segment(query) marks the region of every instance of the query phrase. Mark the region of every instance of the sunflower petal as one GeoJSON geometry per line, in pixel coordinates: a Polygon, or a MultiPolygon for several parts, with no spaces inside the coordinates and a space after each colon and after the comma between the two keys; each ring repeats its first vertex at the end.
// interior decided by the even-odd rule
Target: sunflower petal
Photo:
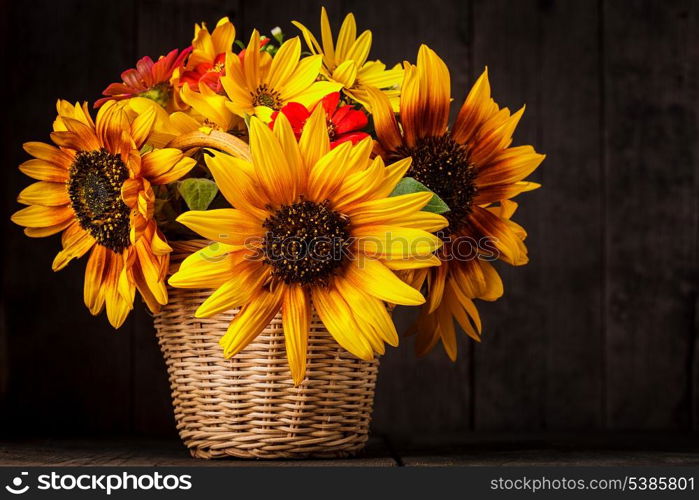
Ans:
{"type": "Polygon", "coordinates": [[[84,288],[84,301],[91,314],[95,315],[99,314],[104,305],[105,295],[103,284],[104,275],[107,268],[107,248],[100,245],[95,245],[88,260],[85,273],[84,288]]]}
{"type": "Polygon", "coordinates": [[[352,144],[348,142],[341,144],[324,155],[310,168],[308,180],[308,199],[312,201],[319,202],[333,197],[347,173],[347,160],[352,144]]]}
{"type": "Polygon", "coordinates": [[[326,288],[313,288],[312,293],[312,301],[319,317],[332,336],[343,348],[361,359],[368,360],[373,359],[373,349],[363,336],[357,334],[359,328],[354,319],[354,315],[350,307],[335,288],[330,287],[326,288]]]}
{"type": "Polygon", "coordinates": [[[61,166],[44,160],[36,159],[32,159],[21,164],[19,168],[22,173],[37,180],[61,183],[68,181],[69,176],[67,170],[61,166]]]}
{"type": "Polygon", "coordinates": [[[470,143],[472,139],[483,123],[490,117],[492,113],[497,111],[497,106],[491,98],[491,94],[487,66],[471,89],[459,112],[452,128],[451,133],[455,141],[459,143],[470,143]]]}
{"type": "MultiPolygon", "coordinates": [[[[300,102],[297,97],[304,91],[308,89],[316,80],[319,74],[322,63],[322,56],[318,55],[312,55],[301,59],[294,72],[288,79],[284,86],[280,91],[283,99],[286,103],[291,101],[300,102]]],[[[337,88],[338,85],[333,88],[337,88]]]]}
{"type": "Polygon", "coordinates": [[[442,240],[436,236],[423,230],[389,225],[369,225],[357,228],[353,231],[353,235],[357,240],[357,244],[363,254],[377,256],[403,259],[417,257],[428,257],[442,246],[442,240]]]}
{"type": "Polygon", "coordinates": [[[282,311],[282,320],[287,356],[290,369],[295,385],[300,385],[305,377],[306,369],[308,335],[310,330],[311,306],[306,293],[300,285],[293,285],[286,288],[283,300],[282,311]]]}
{"type": "Polygon", "coordinates": [[[410,305],[422,305],[426,299],[416,290],[402,281],[380,261],[362,256],[348,265],[346,277],[354,286],[377,298],[393,304],[410,305]]]}
{"type": "Polygon", "coordinates": [[[297,193],[297,178],[291,170],[278,140],[271,129],[257,118],[253,117],[250,123],[250,146],[256,173],[262,188],[268,193],[270,205],[288,204],[295,201],[297,193]]]}
{"type": "Polygon", "coordinates": [[[247,261],[235,267],[235,272],[228,275],[228,281],[219,286],[217,290],[210,295],[199,307],[195,313],[195,317],[209,317],[222,312],[238,307],[247,302],[251,299],[253,294],[259,289],[263,282],[267,277],[267,273],[261,272],[261,263],[247,261]]]}
{"type": "Polygon", "coordinates": [[[219,189],[228,202],[234,207],[248,212],[262,221],[269,215],[264,207],[267,203],[259,191],[257,180],[253,178],[254,167],[248,162],[214,150],[209,150],[211,156],[206,155],[206,163],[210,170],[219,189]]]}
{"type": "Polygon", "coordinates": [[[357,63],[353,60],[346,60],[335,69],[332,74],[332,79],[337,82],[342,84],[343,87],[350,88],[354,85],[357,76],[358,68],[357,63]]]}
{"type": "Polygon", "coordinates": [[[72,259],[81,257],[91,249],[96,243],[95,239],[86,231],[76,224],[65,231],[62,236],[63,244],[63,250],[58,253],[53,261],[52,268],[53,271],[58,271],[64,268],[72,259]]]}
{"type": "Polygon", "coordinates": [[[448,301],[452,304],[452,311],[457,311],[458,307],[453,307],[454,303],[458,304],[466,313],[470,319],[462,322],[461,315],[457,314],[455,316],[460,325],[463,327],[467,334],[477,339],[479,338],[482,327],[481,321],[477,310],[471,298],[464,295],[460,288],[454,286],[454,282],[450,280],[446,282],[446,287],[448,288],[446,296],[448,301]],[[475,331],[472,325],[469,329],[469,324],[471,321],[475,327],[475,331]]]}
{"type": "Polygon", "coordinates": [[[183,213],[176,220],[207,239],[231,245],[242,245],[249,243],[251,239],[263,236],[264,230],[260,222],[242,210],[234,209],[215,209],[204,211],[191,211],[183,213]]]}
{"type": "Polygon", "coordinates": [[[456,334],[452,317],[450,310],[446,307],[441,307],[436,311],[437,321],[439,322],[440,330],[440,335],[445,352],[452,362],[456,361],[457,357],[457,349],[456,334]]]}
{"type": "Polygon", "coordinates": [[[268,86],[273,89],[282,88],[284,84],[294,72],[299,62],[301,54],[301,44],[298,37],[294,37],[283,43],[277,52],[272,62],[267,78],[268,86]]]}
{"type": "Polygon", "coordinates": [[[474,231],[481,237],[487,237],[492,244],[496,247],[500,254],[500,259],[512,265],[524,265],[528,260],[526,253],[526,248],[521,240],[508,225],[506,221],[495,215],[489,211],[481,207],[475,206],[470,217],[470,221],[474,231]]]}
{"type": "Polygon", "coordinates": [[[382,262],[390,269],[398,271],[418,269],[439,266],[443,263],[441,261],[436,255],[429,255],[431,256],[409,259],[387,259],[382,262]]]}
{"type": "Polygon", "coordinates": [[[301,104],[310,109],[314,106],[324,97],[331,93],[339,91],[342,87],[341,83],[328,81],[317,81],[313,83],[302,92],[297,94],[292,97],[293,101],[301,104]]]}
{"type": "Polygon", "coordinates": [[[175,181],[191,170],[197,162],[194,159],[184,156],[181,150],[174,148],[165,148],[152,151],[143,155],[141,165],[141,174],[149,180],[153,185],[166,184],[175,181]]]}
{"type": "Polygon", "coordinates": [[[144,112],[139,114],[134,120],[131,125],[131,136],[134,141],[136,149],[140,149],[152,131],[156,116],[155,110],[153,108],[149,108],[144,112]]]}
{"type": "Polygon", "coordinates": [[[353,225],[358,226],[369,224],[380,224],[393,218],[409,216],[421,210],[431,199],[433,195],[431,192],[416,192],[393,197],[367,201],[353,205],[347,214],[351,217],[353,225]]]}
{"type": "Polygon", "coordinates": [[[430,314],[434,313],[440,305],[442,301],[448,271],[450,267],[448,263],[444,263],[440,266],[435,268],[427,275],[428,287],[427,312],[430,314]]]}
{"type": "MultiPolygon", "coordinates": [[[[300,30],[308,48],[313,55],[320,54],[324,52],[317,40],[310,30],[298,21],[292,21],[293,25],[300,30]]],[[[326,59],[325,60],[326,65],[330,66],[332,60],[326,59]]],[[[326,58],[328,53],[326,50],[326,52],[326,58]]],[[[332,38],[331,41],[332,44],[332,38]]]]}
{"type": "Polygon", "coordinates": [[[333,66],[335,61],[335,52],[333,39],[328,16],[325,7],[321,7],[321,32],[322,50],[326,64],[329,67],[333,66]]]}
{"type": "Polygon", "coordinates": [[[112,253],[110,258],[107,259],[110,264],[105,274],[104,287],[105,285],[105,301],[108,320],[113,327],[118,329],[122,326],[132,308],[132,304],[126,301],[119,292],[118,281],[123,268],[123,260],[121,256],[112,253]]]}
{"type": "Polygon", "coordinates": [[[11,217],[12,222],[18,225],[33,228],[41,228],[53,226],[60,224],[75,216],[73,210],[70,206],[50,207],[46,207],[37,205],[33,205],[20,210],[14,213],[11,217]]]}
{"type": "Polygon", "coordinates": [[[31,227],[27,227],[23,230],[26,236],[36,238],[41,237],[45,237],[53,235],[67,228],[72,224],[77,223],[74,219],[67,219],[66,220],[58,224],[52,226],[35,228],[31,227]]]}
{"type": "Polygon", "coordinates": [[[382,341],[394,347],[398,347],[399,339],[393,320],[388,312],[385,304],[380,300],[365,293],[360,289],[352,285],[349,281],[342,279],[337,279],[335,282],[338,290],[348,304],[351,304],[356,311],[356,316],[363,318],[369,323],[379,335],[382,341]]]}
{"type": "Polygon", "coordinates": [[[18,202],[26,205],[61,206],[70,204],[70,201],[66,184],[53,182],[40,181],[30,185],[21,191],[17,199],[18,202]]]}
{"type": "Polygon", "coordinates": [[[282,294],[284,287],[280,286],[272,292],[262,291],[249,303],[241,309],[231,323],[225,335],[220,339],[219,344],[224,348],[224,356],[228,358],[236,355],[248,345],[270,323],[281,307],[282,294]]]}
{"type": "Polygon", "coordinates": [[[356,22],[353,14],[349,12],[346,16],[342,24],[338,35],[336,49],[336,61],[343,61],[348,58],[348,53],[356,39],[356,22]]]}
{"type": "Polygon", "coordinates": [[[297,179],[298,187],[301,191],[305,189],[306,179],[306,171],[297,140],[295,136],[288,118],[282,113],[280,113],[274,123],[274,133],[278,140],[287,161],[292,178],[297,179]]]}
{"type": "Polygon", "coordinates": [[[356,62],[357,67],[362,67],[365,63],[369,54],[372,42],[372,32],[366,29],[356,40],[349,49],[345,57],[348,60],[352,60],[356,62]]]}
{"type": "Polygon", "coordinates": [[[208,288],[217,288],[230,279],[230,275],[235,266],[241,262],[243,258],[242,252],[235,252],[235,247],[218,243],[214,243],[190,255],[181,264],[179,270],[170,277],[168,282],[172,286],[179,288],[197,289],[208,288]]]}
{"type": "Polygon", "coordinates": [[[384,179],[380,188],[374,194],[374,198],[383,198],[389,196],[394,190],[397,185],[407,172],[412,164],[412,157],[408,157],[397,161],[385,167],[384,174],[384,179]]]}
{"type": "Polygon", "coordinates": [[[310,170],[318,161],[323,156],[330,150],[330,144],[327,127],[325,112],[322,106],[317,106],[305,124],[299,143],[299,147],[307,170],[310,170]]]}
{"type": "Polygon", "coordinates": [[[146,244],[140,241],[135,245],[140,268],[146,283],[153,296],[158,303],[163,305],[167,303],[167,292],[159,264],[156,257],[150,251],[146,244]]]}

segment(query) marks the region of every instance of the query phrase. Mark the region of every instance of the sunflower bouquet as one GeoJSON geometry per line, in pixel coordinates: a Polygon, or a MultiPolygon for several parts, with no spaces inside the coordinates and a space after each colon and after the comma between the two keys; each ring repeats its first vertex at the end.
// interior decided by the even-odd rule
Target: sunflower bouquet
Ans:
{"type": "MultiPolygon", "coordinates": [[[[524,180],[545,158],[530,146],[511,147],[512,136],[524,109],[512,113],[492,100],[487,70],[478,78],[450,126],[451,93],[449,69],[434,51],[423,44],[414,64],[406,61],[389,68],[381,61],[369,59],[373,33],[367,30],[358,35],[353,14],[346,16],[335,39],[325,9],[321,10],[320,42],[306,26],[294,21],[301,35],[287,39],[278,27],[265,37],[255,29],[246,43],[236,39],[236,30],[229,18],[222,18],[211,32],[205,24],[195,25],[192,45],[154,60],[145,56],[105,89],[94,118],[87,103],[58,102],[51,143],[29,142],[23,146],[31,158],[19,170],[38,181],[21,191],[17,201],[26,206],[11,217],[31,238],[61,234],[62,248],[52,263],[54,272],[87,255],[83,301],[94,316],[105,310],[110,324],[119,329],[133,307],[136,290],[155,317],[164,352],[168,350],[165,334],[174,327],[191,347],[198,337],[190,332],[213,328],[217,345],[187,355],[203,357],[203,366],[222,366],[237,384],[247,371],[249,361],[231,376],[231,363],[250,350],[272,324],[277,326],[284,366],[252,377],[257,398],[262,384],[272,382],[277,395],[298,419],[299,390],[312,389],[316,380],[324,379],[326,399],[348,376],[336,368],[317,369],[320,356],[310,341],[318,336],[334,349],[328,360],[349,359],[342,369],[364,366],[400,340],[390,314],[394,305],[422,306],[415,326],[417,354],[426,354],[440,341],[451,360],[457,359],[456,325],[476,341],[480,339],[481,323],[474,299],[493,301],[503,295],[503,284],[492,262],[498,260],[516,266],[528,263],[524,229],[511,219],[518,205],[511,198],[540,186],[524,180]]],[[[356,450],[366,436],[367,417],[330,432],[322,403],[306,428],[281,418],[285,445],[273,442],[281,456],[307,455],[323,439],[323,451],[356,450]],[[341,446],[353,432],[361,436],[348,447],[341,446]],[[289,446],[289,435],[301,436],[289,446]]],[[[228,440],[241,430],[240,419],[263,418],[267,429],[274,416],[253,417],[243,412],[220,428],[228,440]]],[[[217,448],[201,439],[202,428],[185,430],[193,448],[217,448]]],[[[249,435],[245,446],[217,444],[229,454],[245,456],[251,448],[249,435]]],[[[176,376],[183,354],[169,364],[173,387],[184,382],[176,376]]],[[[357,402],[352,382],[338,404],[357,402]]],[[[279,456],[261,446],[253,456],[279,456]]],[[[373,399],[373,380],[358,383],[371,388],[367,411],[373,399]]],[[[213,411],[205,407],[209,431],[213,411]]],[[[217,418],[231,417],[229,405],[217,418]]]]}

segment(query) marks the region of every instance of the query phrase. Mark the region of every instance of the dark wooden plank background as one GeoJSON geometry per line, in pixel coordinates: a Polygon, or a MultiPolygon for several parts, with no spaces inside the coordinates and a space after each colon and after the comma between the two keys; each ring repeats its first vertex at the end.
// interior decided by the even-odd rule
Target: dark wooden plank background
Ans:
{"type": "MultiPolygon", "coordinates": [[[[414,57],[422,41],[439,52],[450,67],[456,105],[486,64],[489,68],[495,99],[514,110],[526,102],[527,110],[516,135],[516,143],[530,143],[549,156],[534,178],[545,188],[522,196],[518,219],[529,231],[530,265],[516,270],[501,266],[507,296],[494,304],[481,304],[486,333],[480,346],[461,338],[459,362],[452,364],[439,350],[421,361],[414,358],[410,339],[382,359],[374,422],[376,431],[408,434],[474,430],[543,431],[569,429],[699,429],[699,321],[697,283],[699,264],[699,3],[688,0],[656,1],[519,0],[381,1],[325,1],[336,24],[347,11],[354,11],[360,27],[374,30],[373,55],[390,64],[414,57]]],[[[143,55],[156,56],[190,41],[193,23],[229,15],[244,38],[255,26],[265,32],[279,24],[292,35],[291,19],[301,20],[317,31],[320,1],[126,0],[118,2],[33,0],[1,3],[3,113],[0,154],[6,178],[2,184],[3,231],[0,318],[0,418],[7,434],[174,434],[165,369],[148,315],[140,306],[118,333],[111,330],[104,317],[92,318],[82,304],[83,261],[54,276],[49,267],[59,244],[56,238],[29,241],[9,221],[18,191],[29,182],[15,168],[25,158],[21,142],[47,139],[56,98],[95,100],[102,88],[143,55]]],[[[401,310],[397,322],[405,330],[411,314],[401,310]]]]}

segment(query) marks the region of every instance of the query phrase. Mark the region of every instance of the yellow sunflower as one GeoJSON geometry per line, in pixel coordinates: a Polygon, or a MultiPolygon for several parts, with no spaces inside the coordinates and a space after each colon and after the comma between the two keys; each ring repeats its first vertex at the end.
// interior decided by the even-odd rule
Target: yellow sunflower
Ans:
{"type": "Polygon", "coordinates": [[[195,162],[177,149],[153,149],[144,153],[140,152],[149,137],[156,114],[150,111],[130,119],[120,104],[110,100],[100,109],[94,122],[85,104],[74,106],[65,101],[58,101],[58,114],[51,137],[56,146],[38,142],[24,143],[25,150],[35,158],[20,165],[21,172],[39,181],[26,188],[19,194],[18,201],[28,206],[12,215],[12,221],[24,227],[27,235],[33,237],[46,237],[62,231],[62,249],[53,262],[53,271],[61,270],[72,260],[91,252],[87,265],[84,289],[85,303],[93,315],[99,314],[105,305],[110,323],[116,328],[122,325],[132,307],[136,288],[152,311],[156,311],[168,301],[164,281],[171,249],[156,226],[153,216],[155,197],[151,186],[172,182],[189,171],[195,162]]]}
{"type": "Polygon", "coordinates": [[[229,54],[226,59],[225,76],[221,76],[221,83],[230,100],[226,104],[232,112],[240,116],[257,116],[268,122],[273,112],[279,110],[289,102],[298,102],[309,108],[326,95],[339,90],[342,85],[329,81],[317,81],[322,63],[320,55],[301,58],[301,44],[299,38],[295,37],[283,43],[274,57],[259,50],[260,42],[259,33],[255,30],[245,51],[242,55],[229,54]]]}
{"type": "Polygon", "coordinates": [[[367,88],[381,89],[389,98],[396,112],[398,110],[400,87],[403,77],[403,69],[399,66],[386,71],[386,65],[377,60],[373,61],[367,61],[371,47],[372,39],[372,32],[366,29],[358,38],[354,16],[351,12],[345,17],[339,32],[336,45],[333,38],[327,13],[324,6],[321,11],[321,45],[308,28],[296,21],[292,21],[295,26],[300,29],[307,45],[312,54],[321,54],[323,63],[321,70],[325,77],[342,85],[344,94],[368,108],[371,104],[367,98],[367,88]]]}
{"type": "Polygon", "coordinates": [[[331,150],[324,110],[317,106],[298,142],[286,117],[280,113],[272,130],[253,116],[250,125],[251,162],[216,152],[206,161],[222,193],[235,208],[186,212],[177,220],[216,245],[191,254],[168,282],[175,287],[216,289],[195,313],[199,318],[242,307],[220,342],[226,357],[235,356],[258,335],[281,309],[289,367],[296,385],[305,378],[307,340],[312,307],[337,342],[354,355],[367,360],[384,351],[384,342],[397,346],[398,337],[385,303],[416,305],[424,303],[424,296],[397,277],[393,270],[420,268],[439,264],[432,252],[441,246],[441,240],[430,233],[447,225],[444,217],[421,210],[433,195],[425,192],[388,197],[410,166],[409,157],[385,167],[382,158],[371,159],[372,141],[369,137],[353,146],[349,141],[331,150]]]}
{"type": "Polygon", "coordinates": [[[428,271],[416,271],[407,279],[418,288],[427,280],[428,301],[423,308],[418,322],[416,347],[419,355],[425,354],[441,339],[449,357],[454,360],[457,354],[454,318],[467,334],[476,340],[480,339],[481,321],[472,299],[495,300],[503,294],[502,282],[490,261],[498,259],[512,265],[522,265],[528,262],[527,251],[523,241],[526,234],[522,228],[510,220],[517,204],[508,200],[522,192],[538,188],[539,184],[523,181],[546,158],[529,146],[511,147],[512,135],[523,113],[524,107],[512,115],[507,108],[500,108],[491,97],[487,71],[481,75],[469,93],[452,127],[448,129],[450,102],[450,74],[444,62],[430,49],[424,45],[419,49],[417,66],[407,65],[401,100],[400,126],[384,94],[371,90],[372,109],[378,140],[377,150],[386,161],[395,161],[411,156],[414,162],[407,174],[421,182],[439,195],[451,209],[446,215],[450,226],[442,233],[445,243],[440,252],[443,264],[428,271]]]}

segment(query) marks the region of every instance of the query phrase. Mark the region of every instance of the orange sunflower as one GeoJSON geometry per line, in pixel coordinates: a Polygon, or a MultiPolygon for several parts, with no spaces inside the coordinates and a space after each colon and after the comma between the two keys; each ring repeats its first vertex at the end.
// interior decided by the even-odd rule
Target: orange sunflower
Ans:
{"type": "Polygon", "coordinates": [[[25,228],[25,234],[31,237],[43,237],[62,232],[62,249],[53,261],[53,271],[61,270],[72,260],[90,252],[85,275],[84,300],[91,313],[96,316],[106,307],[108,319],[115,329],[122,325],[132,307],[136,288],[152,312],[168,302],[164,280],[171,250],[153,219],[155,196],[151,186],[172,182],[188,172],[196,163],[176,148],[143,150],[156,118],[152,109],[130,119],[122,106],[114,101],[106,102],[100,109],[94,122],[85,103],[73,106],[66,101],[57,101],[58,114],[51,137],[56,146],[39,142],[24,143],[24,149],[35,158],[22,164],[19,170],[38,181],[24,189],[18,196],[18,202],[29,206],[12,215],[12,221],[25,228]]]}
{"type": "Polygon", "coordinates": [[[545,157],[528,145],[511,147],[512,135],[523,113],[524,107],[512,115],[507,108],[500,108],[491,97],[487,70],[481,75],[469,93],[452,127],[448,128],[450,105],[450,76],[447,67],[434,51],[424,45],[420,48],[416,66],[406,65],[400,105],[400,125],[391,109],[389,101],[383,93],[369,89],[378,142],[377,151],[388,162],[412,156],[412,166],[406,175],[415,178],[439,195],[451,209],[448,213],[449,227],[442,233],[444,245],[440,252],[442,266],[412,272],[406,280],[420,289],[426,279],[428,298],[417,323],[416,351],[421,355],[430,351],[440,339],[448,356],[454,361],[457,355],[454,319],[473,339],[480,340],[481,321],[472,299],[495,300],[503,294],[502,282],[490,261],[498,259],[515,266],[526,264],[528,260],[524,230],[510,219],[517,205],[509,198],[541,186],[523,180],[536,169],[545,157]]]}

